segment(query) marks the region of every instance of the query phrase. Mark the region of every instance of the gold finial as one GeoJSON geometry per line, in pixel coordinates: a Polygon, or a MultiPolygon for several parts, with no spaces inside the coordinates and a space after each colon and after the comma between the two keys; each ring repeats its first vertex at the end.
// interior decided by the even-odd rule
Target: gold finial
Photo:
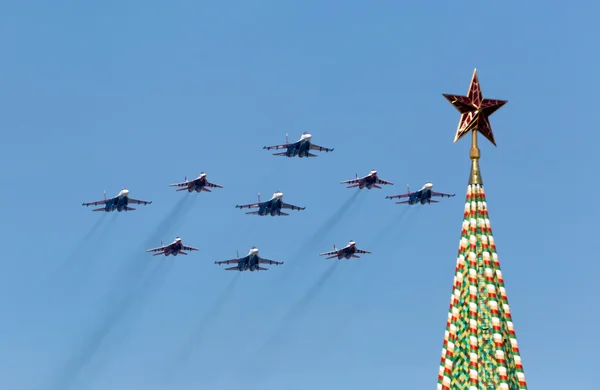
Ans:
{"type": "Polygon", "coordinates": [[[477,142],[477,132],[479,132],[491,142],[495,147],[496,144],[488,117],[505,104],[507,100],[495,100],[483,98],[478,78],[476,68],[473,73],[467,96],[463,96],[444,94],[443,95],[461,114],[461,116],[455,137],[454,142],[457,141],[469,132],[472,132],[472,145],[470,151],[470,156],[472,164],[469,184],[476,184],[483,185],[478,162],[480,156],[480,152],[477,142]]]}
{"type": "Polygon", "coordinates": [[[472,162],[470,176],[469,181],[469,185],[474,185],[476,184],[482,186],[483,182],[480,171],[479,164],[480,154],[480,150],[477,143],[477,131],[472,131],[472,143],[470,151],[470,157],[472,162]]]}

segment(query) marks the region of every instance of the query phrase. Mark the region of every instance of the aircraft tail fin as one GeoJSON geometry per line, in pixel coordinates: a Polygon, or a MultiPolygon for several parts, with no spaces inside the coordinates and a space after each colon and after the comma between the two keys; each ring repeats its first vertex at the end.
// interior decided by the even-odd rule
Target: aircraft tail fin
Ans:
{"type": "Polygon", "coordinates": [[[409,184],[407,184],[407,193],[410,194],[411,194],[409,184]]]}
{"type": "Polygon", "coordinates": [[[258,211],[250,211],[252,212],[247,212],[244,214],[253,215],[257,215],[258,213],[258,211]]]}
{"type": "Polygon", "coordinates": [[[289,144],[288,135],[288,133],[286,133],[286,144],[289,144]]]}
{"type": "Polygon", "coordinates": [[[281,212],[280,210],[279,215],[282,216],[289,216],[289,214],[284,212],[281,212]]]}
{"type": "Polygon", "coordinates": [[[373,185],[374,189],[375,188],[381,189],[382,187],[378,185],[373,185]]]}
{"type": "Polygon", "coordinates": [[[104,191],[104,200],[107,200],[106,191],[104,191]]]}
{"type": "Polygon", "coordinates": [[[310,157],[317,157],[317,155],[311,153],[307,153],[307,156],[310,157]]]}
{"type": "Polygon", "coordinates": [[[182,251],[180,251],[179,254],[182,255],[187,255],[189,254],[182,251]]]}
{"type": "Polygon", "coordinates": [[[189,189],[186,187],[184,188],[178,189],[175,191],[184,191],[189,189]]]}
{"type": "Polygon", "coordinates": [[[333,247],[336,252],[338,250],[335,244],[333,244],[333,247]]]}
{"type": "Polygon", "coordinates": [[[205,187],[202,187],[202,191],[207,192],[212,192],[212,191],[205,187]]]}
{"type": "Polygon", "coordinates": [[[258,196],[258,202],[260,203],[261,202],[260,193],[259,191],[258,196]]]}
{"type": "Polygon", "coordinates": [[[361,257],[353,254],[351,257],[354,258],[359,258],[361,257]]]}
{"type": "Polygon", "coordinates": [[[439,201],[431,199],[430,198],[428,202],[431,203],[439,203],[439,201]]]}
{"type": "Polygon", "coordinates": [[[328,257],[325,259],[330,259],[338,257],[336,256],[338,255],[333,255],[328,257]]]}
{"type": "Polygon", "coordinates": [[[127,211],[132,211],[137,209],[135,208],[134,208],[126,206],[125,209],[127,211]]]}
{"type": "Polygon", "coordinates": [[[261,266],[257,267],[257,270],[270,270],[268,268],[260,267],[261,266]]]}
{"type": "Polygon", "coordinates": [[[94,209],[91,211],[105,211],[105,208],[103,207],[101,208],[94,209]]]}
{"type": "Polygon", "coordinates": [[[240,269],[236,266],[233,267],[225,268],[226,271],[233,271],[238,270],[240,269]]]}
{"type": "Polygon", "coordinates": [[[395,202],[397,204],[407,204],[409,203],[408,199],[407,201],[403,201],[395,202]]]}
{"type": "Polygon", "coordinates": [[[239,259],[239,252],[240,251],[236,250],[236,258],[239,259]]]}
{"type": "Polygon", "coordinates": [[[352,188],[359,187],[359,184],[354,184],[347,187],[348,188],[352,188]]]}
{"type": "Polygon", "coordinates": [[[162,252],[158,252],[160,253],[153,254],[153,256],[157,256],[164,255],[164,253],[162,252]]]}
{"type": "Polygon", "coordinates": [[[278,153],[275,153],[272,155],[277,156],[286,156],[286,152],[282,152],[278,153]]]}

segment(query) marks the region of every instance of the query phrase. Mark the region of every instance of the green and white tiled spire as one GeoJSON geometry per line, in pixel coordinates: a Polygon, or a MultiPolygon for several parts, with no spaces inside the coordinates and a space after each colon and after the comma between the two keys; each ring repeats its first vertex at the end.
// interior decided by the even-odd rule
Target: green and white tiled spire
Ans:
{"type": "Polygon", "coordinates": [[[455,142],[468,132],[472,132],[472,146],[470,152],[472,164],[467,194],[452,293],[445,333],[437,385],[437,390],[523,390],[527,388],[517,340],[489,218],[486,199],[478,162],[481,154],[477,144],[477,133],[480,132],[495,145],[495,141],[487,117],[507,101],[483,99],[475,70],[467,96],[443,95],[462,113],[455,142]]]}
{"type": "Polygon", "coordinates": [[[527,389],[520,354],[502,275],[490,224],[483,184],[470,184],[467,190],[464,217],[448,317],[445,334],[438,380],[437,390],[506,390],[527,389]]]}

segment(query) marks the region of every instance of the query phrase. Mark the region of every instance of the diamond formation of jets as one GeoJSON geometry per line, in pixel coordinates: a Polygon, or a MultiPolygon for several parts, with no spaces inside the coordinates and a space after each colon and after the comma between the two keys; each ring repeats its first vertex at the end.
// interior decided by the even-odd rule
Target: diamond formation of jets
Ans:
{"type": "Polygon", "coordinates": [[[176,256],[179,254],[183,255],[187,255],[189,254],[183,251],[197,251],[200,249],[183,245],[181,238],[176,237],[174,241],[166,246],[163,245],[161,240],[161,247],[149,249],[145,252],[157,252],[152,256],[157,256],[162,255],[167,256],[171,255],[176,256]]]}
{"type": "Polygon", "coordinates": [[[359,187],[359,189],[368,188],[366,189],[376,188],[381,189],[381,185],[394,185],[391,182],[379,179],[377,175],[377,171],[374,169],[372,169],[369,174],[363,177],[359,178],[357,173],[355,179],[343,181],[339,184],[351,184],[346,188],[352,188],[359,187]]]}
{"type": "Polygon", "coordinates": [[[257,211],[246,212],[246,214],[265,216],[270,214],[272,216],[286,216],[290,215],[281,211],[282,209],[299,210],[303,210],[306,208],[293,205],[283,202],[283,193],[279,191],[275,191],[269,200],[261,202],[260,198],[260,194],[258,194],[258,202],[249,204],[241,205],[234,206],[241,209],[248,208],[258,208],[257,211]]]}
{"type": "Polygon", "coordinates": [[[82,206],[91,206],[104,205],[104,207],[97,208],[91,211],[100,211],[111,212],[117,210],[118,212],[127,211],[132,211],[137,209],[127,206],[130,204],[147,205],[153,203],[150,201],[146,201],[134,199],[129,197],[129,189],[124,188],[113,198],[108,199],[106,196],[106,191],[104,194],[104,200],[86,203],[82,203],[82,206]]]}
{"type": "Polygon", "coordinates": [[[198,177],[190,181],[187,180],[187,177],[184,178],[184,182],[172,184],[169,185],[172,187],[183,187],[175,191],[184,191],[186,190],[191,193],[191,192],[195,191],[199,193],[203,191],[208,192],[213,192],[207,188],[224,188],[220,185],[209,182],[206,178],[206,173],[203,172],[202,171],[198,177]]]}
{"type": "Polygon", "coordinates": [[[259,256],[259,251],[257,247],[252,247],[246,256],[239,258],[239,253],[235,259],[220,261],[215,261],[215,263],[220,265],[225,264],[238,264],[235,266],[224,269],[230,271],[260,271],[268,270],[270,269],[259,266],[262,264],[275,265],[280,265],[284,262],[280,262],[266,259],[259,256]]]}
{"type": "Polygon", "coordinates": [[[333,148],[326,148],[315,144],[311,142],[312,136],[311,134],[305,131],[301,136],[299,140],[290,144],[286,133],[286,143],[272,146],[264,146],[263,149],[270,150],[286,149],[286,152],[274,153],[273,155],[277,156],[296,157],[316,157],[318,156],[309,152],[312,150],[326,152],[330,152],[334,150],[333,148]]]}
{"type": "Polygon", "coordinates": [[[431,199],[433,197],[454,197],[456,194],[449,194],[437,192],[433,191],[433,184],[430,182],[426,182],[421,189],[415,192],[411,192],[409,187],[407,184],[407,193],[390,196],[387,196],[386,199],[391,199],[402,198],[407,197],[409,200],[396,202],[396,204],[404,204],[413,205],[419,203],[422,205],[426,204],[434,203],[438,203],[439,201],[431,199]]]}
{"type": "Polygon", "coordinates": [[[350,240],[349,244],[339,250],[334,243],[334,249],[333,251],[321,253],[320,256],[330,256],[325,259],[337,258],[339,261],[343,258],[349,259],[351,258],[361,258],[355,254],[371,254],[371,252],[364,250],[358,249],[356,246],[356,241],[350,240]]]}

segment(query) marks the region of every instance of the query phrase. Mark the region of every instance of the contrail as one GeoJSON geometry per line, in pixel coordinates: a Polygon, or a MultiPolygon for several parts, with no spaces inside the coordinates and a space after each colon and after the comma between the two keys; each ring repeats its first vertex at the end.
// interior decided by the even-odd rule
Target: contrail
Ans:
{"type": "MultiPolygon", "coordinates": [[[[310,251],[317,248],[319,244],[321,244],[329,232],[340,222],[345,214],[355,202],[361,193],[361,191],[355,191],[316,231],[313,235],[308,238],[298,249],[294,255],[290,259],[290,263],[286,270],[291,270],[301,262],[295,261],[306,255],[310,251]]],[[[276,283],[283,283],[294,272],[286,272],[279,278],[274,281],[276,283]]]]}
{"type": "MultiPolygon", "coordinates": [[[[87,338],[83,346],[67,363],[54,384],[49,386],[50,389],[65,390],[75,385],[82,370],[87,366],[122,315],[133,306],[138,295],[152,286],[157,287],[155,282],[157,275],[165,275],[170,268],[169,264],[163,268],[164,260],[147,273],[151,261],[140,254],[124,262],[122,277],[116,282],[116,286],[110,291],[115,292],[116,296],[107,298],[108,308],[104,317],[87,338]],[[144,278],[144,274],[149,274],[148,278],[144,278]]],[[[154,233],[145,243],[144,248],[157,241],[167,232],[171,231],[181,219],[186,203],[190,205],[189,197],[182,197],[160,223],[154,233]]],[[[193,196],[192,201],[196,199],[193,196]]]]}
{"type": "Polygon", "coordinates": [[[407,207],[397,216],[392,217],[391,221],[380,229],[375,235],[371,243],[367,246],[373,247],[380,243],[381,241],[389,236],[393,230],[393,228],[401,224],[410,211],[412,207],[407,207]]]}
{"type": "Polygon", "coordinates": [[[99,217],[93,226],[79,242],[75,247],[72,254],[55,270],[61,273],[66,268],[70,266],[74,261],[80,258],[81,254],[86,247],[89,243],[89,242],[104,223],[107,219],[107,215],[103,215],[99,217]]]}
{"type": "Polygon", "coordinates": [[[298,318],[304,314],[308,306],[313,300],[333,274],[339,261],[335,260],[318,279],[294,305],[289,309],[272,335],[258,351],[256,355],[261,356],[266,351],[272,348],[276,341],[284,336],[286,331],[296,322],[298,318]]]}
{"type": "Polygon", "coordinates": [[[213,305],[194,328],[193,332],[182,346],[180,354],[172,366],[165,375],[164,380],[169,380],[174,374],[176,369],[187,363],[191,356],[203,339],[206,333],[208,326],[217,318],[225,304],[230,298],[240,276],[240,271],[236,274],[225,288],[213,305]]]}
{"type": "Polygon", "coordinates": [[[306,309],[333,274],[339,261],[333,261],[330,265],[314,284],[313,283],[301,298],[291,306],[266,342],[252,355],[261,357],[260,363],[253,359],[249,359],[250,366],[246,365],[249,371],[238,371],[237,375],[244,376],[244,380],[248,380],[247,374],[252,373],[262,372],[257,365],[273,366],[281,355],[280,351],[286,347],[281,342],[297,320],[301,316],[305,313],[306,309]]]}

